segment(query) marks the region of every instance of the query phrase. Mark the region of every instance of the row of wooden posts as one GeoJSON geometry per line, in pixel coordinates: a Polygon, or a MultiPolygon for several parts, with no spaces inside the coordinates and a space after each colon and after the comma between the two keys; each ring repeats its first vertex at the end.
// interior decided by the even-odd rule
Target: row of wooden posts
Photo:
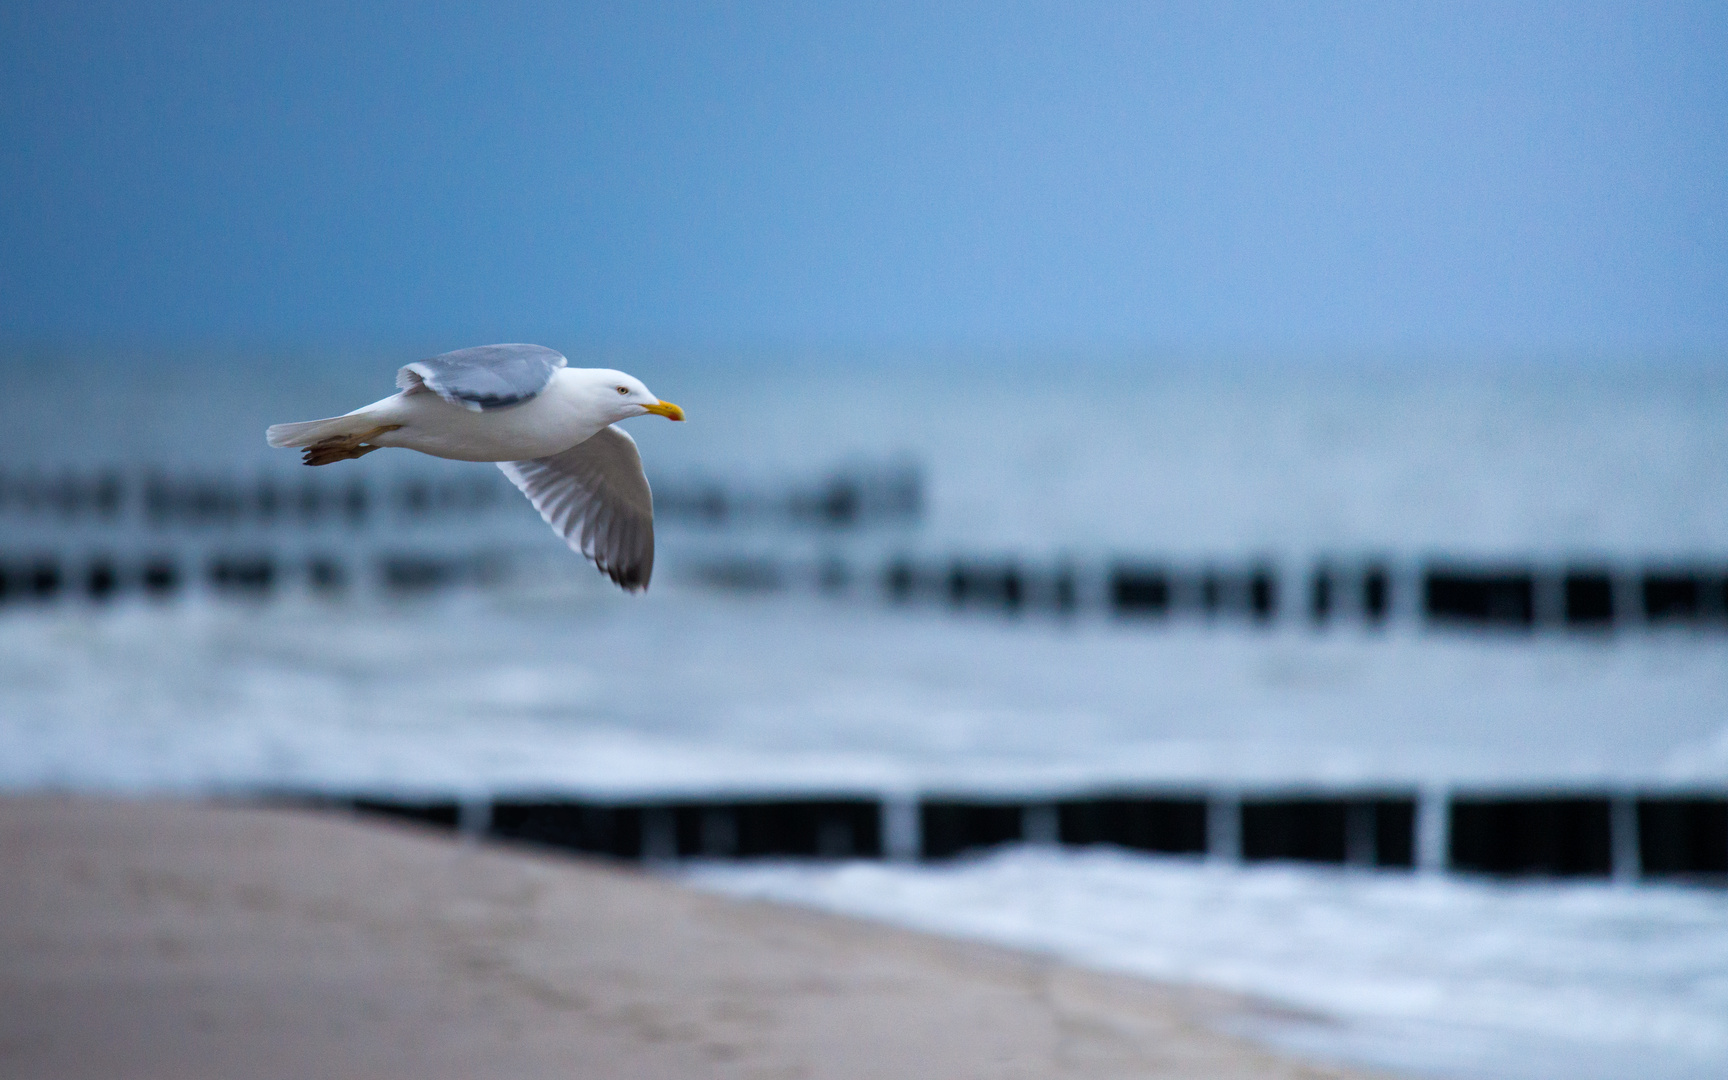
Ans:
{"type": "MultiPolygon", "coordinates": [[[[387,515],[391,520],[468,517],[505,506],[517,511],[518,496],[501,474],[489,469],[439,475],[427,473],[381,478],[355,474],[261,475],[249,478],[209,473],[111,469],[87,471],[0,473],[0,519],[47,525],[125,525],[138,522],[155,529],[198,529],[243,526],[255,527],[360,526],[387,515]]],[[[768,490],[748,491],[698,479],[656,481],[656,508],[661,517],[693,522],[704,527],[771,520],[800,525],[846,529],[916,521],[924,511],[923,481],[918,469],[903,464],[836,469],[819,479],[786,483],[768,490]]]]}
{"type": "MultiPolygon", "coordinates": [[[[921,563],[893,557],[875,574],[857,575],[843,561],[829,560],[813,575],[816,586],[829,593],[873,593],[895,604],[1020,614],[1071,614],[1085,607],[1102,608],[1124,619],[1153,623],[1172,620],[1232,621],[1252,626],[1294,619],[1313,626],[1352,625],[1376,628],[1408,615],[1431,625],[1519,632],[1552,628],[1593,633],[1632,625],[1728,629],[1728,565],[1660,565],[1633,572],[1581,566],[1544,567],[1436,561],[1401,575],[1382,562],[1319,561],[1297,585],[1293,601],[1280,571],[1270,564],[1170,566],[1144,561],[1121,561],[1086,574],[1072,565],[1035,566],[962,560],[921,563]]],[[[377,550],[361,554],[334,548],[320,554],[288,556],[257,549],[181,557],[169,551],[127,557],[99,554],[66,557],[0,551],[0,602],[78,598],[103,601],[130,591],[164,598],[196,585],[218,592],[263,597],[288,586],[335,592],[352,585],[376,584],[398,592],[496,580],[504,569],[496,555],[377,550]]],[[[795,576],[789,568],[753,561],[747,564],[698,564],[693,579],[721,588],[784,589],[795,576]]]]}
{"type": "Polygon", "coordinates": [[[1040,800],[951,796],[889,797],[862,795],[612,802],[539,795],[478,798],[361,797],[317,800],[484,837],[624,860],[788,858],[939,860],[1016,842],[1074,847],[1104,844],[1144,852],[1236,862],[1292,861],[1392,871],[1435,870],[1517,876],[1692,880],[1728,884],[1728,791],[1484,793],[1459,791],[1302,794],[1176,791],[1109,792],[1040,800]]]}
{"type": "MultiPolygon", "coordinates": [[[[1117,615],[1151,621],[1184,618],[1266,624],[1293,618],[1321,627],[1342,622],[1378,628],[1403,615],[1414,615],[1431,624],[1509,631],[1561,628],[1589,632],[1630,624],[1728,627],[1728,563],[1654,564],[1636,570],[1591,563],[1547,566],[1528,563],[1437,558],[1400,571],[1393,561],[1321,558],[1292,584],[1273,562],[1172,564],[1148,560],[1118,560],[1105,572],[1099,601],[1117,615]]],[[[1071,612],[1086,605],[1089,580],[1073,566],[1030,567],[1021,563],[959,560],[920,563],[900,558],[889,563],[882,578],[887,596],[900,603],[936,603],[964,609],[1071,612]]]]}

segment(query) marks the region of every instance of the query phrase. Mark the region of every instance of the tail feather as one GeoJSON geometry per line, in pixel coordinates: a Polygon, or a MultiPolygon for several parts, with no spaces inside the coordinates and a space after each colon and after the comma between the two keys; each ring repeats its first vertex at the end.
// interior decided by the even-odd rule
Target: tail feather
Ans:
{"type": "Polygon", "coordinates": [[[268,446],[277,448],[309,446],[328,438],[356,434],[375,425],[350,415],[325,419],[273,425],[268,428],[266,433],[268,446]]]}

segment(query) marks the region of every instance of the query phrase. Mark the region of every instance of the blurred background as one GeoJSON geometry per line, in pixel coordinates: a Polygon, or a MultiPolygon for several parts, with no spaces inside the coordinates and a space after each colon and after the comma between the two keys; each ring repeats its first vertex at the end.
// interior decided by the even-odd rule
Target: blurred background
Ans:
{"type": "Polygon", "coordinates": [[[0,7],[0,785],[8,789],[287,795],[662,866],[697,883],[1032,947],[1095,965],[1265,995],[1296,1010],[1249,1033],[1312,1054],[1433,1076],[1721,1076],[1728,1054],[1728,280],[1728,18],[1719,5],[487,5],[56,5],[0,7]],[[567,550],[493,467],[391,453],[313,471],[263,444],[266,424],[338,414],[388,394],[400,364],[495,340],[544,343],[581,365],[622,367],[688,411],[689,424],[632,421],[656,495],[659,558],[650,594],[626,598],[567,550]]]}

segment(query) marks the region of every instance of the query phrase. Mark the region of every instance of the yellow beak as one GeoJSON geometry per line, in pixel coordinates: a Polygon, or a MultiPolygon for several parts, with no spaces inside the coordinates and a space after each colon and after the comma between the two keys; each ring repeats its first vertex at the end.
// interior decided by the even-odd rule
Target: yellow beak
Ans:
{"type": "Polygon", "coordinates": [[[655,404],[643,406],[647,412],[665,417],[673,421],[681,421],[685,419],[683,411],[678,405],[664,401],[660,401],[655,404]]]}

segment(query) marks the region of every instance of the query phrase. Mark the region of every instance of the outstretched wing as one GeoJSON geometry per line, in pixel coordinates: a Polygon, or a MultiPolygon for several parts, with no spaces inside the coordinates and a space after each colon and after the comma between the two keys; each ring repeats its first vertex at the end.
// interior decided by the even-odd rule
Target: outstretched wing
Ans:
{"type": "Polygon", "coordinates": [[[550,348],[528,344],[500,344],[458,350],[406,365],[398,371],[397,386],[411,393],[423,387],[431,390],[447,401],[473,412],[505,408],[531,399],[543,390],[556,370],[567,365],[566,357],[550,348]]]}
{"type": "Polygon", "coordinates": [[[610,425],[571,449],[544,458],[497,463],[501,471],[526,495],[542,516],[572,549],[592,560],[599,569],[627,591],[646,590],[653,569],[654,553],[652,496],[635,441],[620,428],[610,425]]]}

